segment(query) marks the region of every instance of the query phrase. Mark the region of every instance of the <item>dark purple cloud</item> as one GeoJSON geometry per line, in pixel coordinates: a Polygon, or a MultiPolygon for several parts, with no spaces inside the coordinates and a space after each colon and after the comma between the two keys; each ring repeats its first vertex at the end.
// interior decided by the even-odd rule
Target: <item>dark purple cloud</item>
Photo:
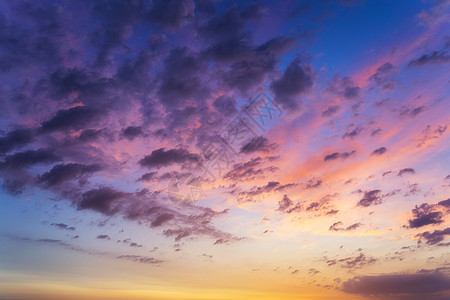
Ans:
{"type": "Polygon", "coordinates": [[[428,203],[424,203],[419,206],[415,205],[417,206],[412,210],[413,215],[413,219],[409,219],[409,228],[417,228],[428,225],[433,224],[440,224],[444,222],[443,217],[443,213],[435,209],[435,205],[429,205],[428,203]]]}
{"type": "Polygon", "coordinates": [[[374,74],[369,77],[369,80],[373,81],[378,86],[380,86],[383,91],[391,91],[395,89],[395,83],[393,80],[389,79],[390,76],[395,73],[395,68],[392,64],[388,62],[380,66],[374,74]]]}
{"type": "Polygon", "coordinates": [[[143,130],[142,126],[128,126],[122,130],[122,135],[129,140],[132,141],[136,138],[143,135],[143,130]]]}
{"type": "Polygon", "coordinates": [[[4,136],[0,138],[0,154],[5,153],[14,149],[18,147],[23,146],[29,143],[33,140],[34,136],[33,130],[29,129],[22,128],[18,128],[9,132],[4,136]]]}
{"type": "Polygon", "coordinates": [[[342,160],[347,158],[355,154],[357,152],[354,150],[350,152],[346,152],[338,153],[340,152],[335,152],[331,154],[329,154],[324,157],[324,161],[329,161],[333,160],[342,159],[342,160]]]}
{"type": "Polygon", "coordinates": [[[311,65],[303,64],[300,58],[296,58],[289,64],[281,77],[272,83],[271,87],[275,94],[275,101],[290,110],[295,110],[299,108],[300,102],[299,96],[304,93],[308,92],[312,87],[315,81],[316,76],[311,65]]]}
{"type": "Polygon", "coordinates": [[[450,227],[448,227],[442,230],[436,230],[432,232],[428,231],[418,234],[417,237],[420,237],[421,240],[422,238],[426,240],[426,244],[431,245],[435,245],[441,242],[445,239],[446,236],[450,235],[450,227]]]}
{"type": "Polygon", "coordinates": [[[128,195],[126,193],[107,187],[102,188],[89,190],[83,194],[81,200],[77,204],[78,209],[82,210],[85,209],[90,209],[108,215],[112,215],[116,213],[120,210],[120,205],[119,200],[128,195]]]}
{"type": "MultiPolygon", "coordinates": [[[[253,199],[253,197],[260,195],[264,193],[268,193],[273,191],[280,186],[280,182],[271,181],[266,184],[267,185],[256,187],[256,186],[249,190],[250,191],[245,191],[239,192],[239,194],[238,195],[243,197],[246,199],[253,199]]],[[[239,199],[242,200],[244,199],[239,199]]]]}
{"type": "Polygon", "coordinates": [[[241,153],[245,153],[247,154],[257,152],[267,153],[272,151],[276,149],[277,145],[277,144],[273,143],[269,143],[269,140],[264,137],[260,136],[254,138],[250,140],[250,142],[242,146],[240,150],[241,153]]]}
{"type": "Polygon", "coordinates": [[[364,196],[359,200],[358,205],[359,206],[368,207],[374,205],[378,205],[382,203],[382,201],[381,190],[372,190],[370,191],[366,191],[364,192],[364,196]]]}
{"type": "Polygon", "coordinates": [[[223,74],[223,80],[228,87],[239,91],[245,94],[250,89],[262,83],[268,74],[274,71],[277,62],[273,55],[265,53],[256,53],[246,60],[237,62],[231,65],[228,71],[223,74]]]}
{"type": "Polygon", "coordinates": [[[187,162],[199,162],[199,156],[191,153],[185,149],[172,149],[166,150],[163,148],[159,148],[161,149],[153,150],[151,154],[146,156],[138,162],[142,166],[151,168],[156,167],[160,167],[169,165],[174,164],[181,164],[187,162]]]}
{"type": "Polygon", "coordinates": [[[261,157],[257,157],[243,163],[238,163],[233,165],[230,171],[225,174],[224,177],[225,179],[236,180],[241,180],[245,179],[250,180],[255,178],[258,176],[262,176],[266,173],[271,173],[278,169],[274,167],[263,167],[264,161],[261,157]]]}
{"type": "Polygon", "coordinates": [[[53,226],[57,228],[71,231],[74,231],[76,228],[63,223],[51,223],[51,226],[53,226]]]}
{"type": "Polygon", "coordinates": [[[164,105],[169,109],[181,104],[195,96],[199,99],[204,98],[205,90],[201,88],[203,86],[200,74],[205,73],[207,69],[206,63],[186,47],[172,49],[170,52],[164,63],[164,68],[159,77],[161,81],[161,84],[158,90],[158,95],[164,105]]]}
{"type": "Polygon", "coordinates": [[[278,203],[278,207],[279,206],[277,210],[283,212],[290,214],[290,213],[295,212],[300,212],[303,208],[301,204],[299,203],[295,203],[286,195],[284,195],[282,201],[281,199],[278,203]]]}
{"type": "Polygon", "coordinates": [[[343,97],[344,99],[351,100],[357,99],[360,95],[361,89],[357,86],[355,86],[353,81],[348,77],[342,77],[337,74],[336,74],[333,79],[333,80],[329,82],[327,89],[327,91],[328,91],[339,96],[343,97]]]}
{"type": "Polygon", "coordinates": [[[152,2],[152,7],[147,16],[149,20],[158,24],[164,28],[174,28],[178,27],[189,20],[193,17],[194,9],[195,6],[193,0],[156,0],[152,2]]]}
{"type": "Polygon", "coordinates": [[[405,168],[401,169],[398,173],[398,176],[401,176],[405,174],[415,174],[415,170],[412,168],[405,168]]]}
{"type": "Polygon", "coordinates": [[[175,218],[175,214],[165,213],[156,217],[156,219],[151,223],[151,227],[156,227],[160,226],[169,221],[175,218]]]}
{"type": "Polygon", "coordinates": [[[59,110],[54,117],[42,123],[41,132],[48,132],[62,130],[73,130],[80,129],[89,124],[93,120],[98,118],[102,113],[98,110],[90,107],[84,106],[75,106],[77,107],[70,108],[66,110],[59,110]]]}
{"type": "Polygon", "coordinates": [[[409,62],[408,67],[419,67],[427,65],[436,65],[445,64],[449,62],[450,62],[450,56],[447,51],[441,50],[443,51],[433,51],[433,52],[429,54],[425,54],[416,59],[413,60],[409,62]]]}
{"type": "Polygon", "coordinates": [[[391,274],[372,276],[363,276],[355,277],[346,281],[342,285],[341,290],[348,293],[359,294],[365,296],[373,295],[374,296],[392,296],[405,297],[402,299],[445,299],[435,294],[437,293],[448,290],[450,286],[450,280],[445,274],[438,272],[434,272],[432,273],[400,274],[391,274]]]}
{"type": "Polygon", "coordinates": [[[19,152],[5,156],[4,160],[0,162],[0,169],[11,169],[26,168],[36,164],[49,164],[57,161],[61,159],[51,150],[47,149],[40,149],[36,150],[28,150],[23,152],[19,152]]]}
{"type": "Polygon", "coordinates": [[[367,257],[365,254],[361,253],[359,255],[340,259],[329,259],[325,256],[323,259],[327,264],[329,266],[334,266],[334,265],[338,266],[343,269],[358,269],[363,267],[364,266],[373,264],[377,262],[378,260],[372,257],[367,257]]]}
{"type": "Polygon", "coordinates": [[[373,151],[371,154],[372,155],[380,155],[384,154],[387,150],[387,148],[385,147],[381,147],[379,148],[378,148],[374,150],[373,151]]]}
{"type": "Polygon", "coordinates": [[[293,201],[286,195],[284,195],[282,200],[280,200],[278,204],[279,204],[278,210],[280,211],[284,211],[290,207],[293,203],[293,201]]]}
{"type": "Polygon", "coordinates": [[[360,127],[357,127],[345,133],[342,137],[343,139],[348,138],[352,139],[359,135],[362,131],[364,129],[360,127]]]}
{"type": "Polygon", "coordinates": [[[142,175],[138,180],[139,181],[147,181],[147,182],[152,180],[157,177],[156,176],[157,172],[155,171],[153,172],[149,172],[142,175]]]}
{"type": "Polygon", "coordinates": [[[360,93],[361,89],[358,87],[346,87],[345,91],[344,92],[344,97],[348,99],[353,99],[358,97],[360,93]]]}
{"type": "Polygon", "coordinates": [[[439,205],[443,206],[447,208],[450,208],[450,197],[449,199],[440,201],[438,204],[439,205]]]}
{"type": "Polygon", "coordinates": [[[236,107],[237,101],[233,98],[225,96],[221,96],[217,98],[216,98],[213,103],[214,107],[221,113],[228,117],[238,112],[236,107]]]}
{"type": "Polygon", "coordinates": [[[164,262],[163,260],[156,259],[156,258],[138,255],[119,255],[121,256],[117,256],[117,259],[124,259],[129,260],[135,262],[146,264],[160,264],[164,262]]]}
{"type": "Polygon", "coordinates": [[[313,178],[309,180],[306,184],[305,189],[311,189],[319,187],[322,183],[322,180],[321,179],[313,178]]]}
{"type": "Polygon", "coordinates": [[[44,184],[48,186],[54,186],[66,181],[76,179],[82,177],[80,176],[91,174],[99,171],[102,169],[100,165],[94,164],[90,165],[86,165],[74,163],[69,164],[60,164],[55,166],[49,171],[43,174],[39,177],[39,181],[44,184]]]}
{"type": "Polygon", "coordinates": [[[86,129],[82,131],[79,136],[79,139],[84,142],[89,142],[97,139],[105,134],[105,130],[98,129],[86,129]]]}
{"type": "Polygon", "coordinates": [[[331,117],[333,115],[339,110],[340,106],[336,105],[330,105],[326,110],[322,112],[322,117],[331,117]]]}
{"type": "Polygon", "coordinates": [[[343,223],[340,221],[338,221],[330,226],[329,231],[351,231],[356,229],[361,226],[361,223],[358,222],[346,227],[343,227],[343,223]]]}

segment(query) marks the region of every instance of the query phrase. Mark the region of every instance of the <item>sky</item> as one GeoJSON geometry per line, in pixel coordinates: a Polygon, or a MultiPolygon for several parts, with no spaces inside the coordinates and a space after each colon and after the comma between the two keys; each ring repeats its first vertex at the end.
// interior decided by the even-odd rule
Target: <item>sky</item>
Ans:
{"type": "Polygon", "coordinates": [[[450,0],[233,1],[205,0],[99,1],[4,1],[0,2],[0,299],[201,299],[402,300],[450,298],[450,80],[450,0]]]}

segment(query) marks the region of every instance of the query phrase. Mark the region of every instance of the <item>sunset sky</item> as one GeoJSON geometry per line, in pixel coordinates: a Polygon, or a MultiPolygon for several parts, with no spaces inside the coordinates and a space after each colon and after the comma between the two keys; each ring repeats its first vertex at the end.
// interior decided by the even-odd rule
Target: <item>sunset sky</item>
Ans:
{"type": "Polygon", "coordinates": [[[225,1],[213,0],[85,1],[1,1],[0,13],[0,299],[152,299],[191,300],[302,299],[373,299],[377,300],[450,299],[450,0],[225,1]]]}

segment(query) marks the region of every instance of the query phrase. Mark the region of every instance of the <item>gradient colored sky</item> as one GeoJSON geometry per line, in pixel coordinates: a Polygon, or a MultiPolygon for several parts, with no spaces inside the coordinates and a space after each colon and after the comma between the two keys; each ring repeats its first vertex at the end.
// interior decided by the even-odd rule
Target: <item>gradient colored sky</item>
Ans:
{"type": "Polygon", "coordinates": [[[450,53],[450,1],[369,0],[287,1],[154,0],[150,1],[0,1],[0,299],[390,299],[450,299],[450,134],[450,53]]]}

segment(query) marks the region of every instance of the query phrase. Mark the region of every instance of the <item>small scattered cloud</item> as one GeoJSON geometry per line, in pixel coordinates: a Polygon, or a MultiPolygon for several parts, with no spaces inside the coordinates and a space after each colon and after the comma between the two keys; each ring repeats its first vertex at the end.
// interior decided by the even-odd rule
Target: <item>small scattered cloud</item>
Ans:
{"type": "Polygon", "coordinates": [[[347,293],[358,294],[364,296],[368,295],[381,296],[386,296],[390,297],[394,296],[399,297],[398,299],[445,299],[437,293],[449,290],[450,284],[449,278],[444,274],[440,272],[433,272],[431,273],[399,274],[387,274],[372,276],[357,276],[342,283],[341,290],[347,293]]]}
{"type": "Polygon", "coordinates": [[[74,231],[76,228],[63,223],[51,223],[51,226],[53,226],[57,228],[71,231],[74,231]]]}
{"type": "Polygon", "coordinates": [[[382,201],[381,190],[376,189],[376,190],[365,191],[363,197],[359,200],[358,205],[359,206],[368,207],[374,205],[378,205],[382,203],[382,201]]]}
{"type": "Polygon", "coordinates": [[[400,170],[397,175],[400,176],[404,175],[405,174],[415,174],[415,170],[412,168],[404,168],[400,170]]]}
{"type": "Polygon", "coordinates": [[[370,154],[373,156],[383,155],[385,152],[386,154],[387,148],[385,147],[381,147],[376,149],[370,154]]]}
{"type": "Polygon", "coordinates": [[[341,152],[343,153],[336,152],[329,154],[324,157],[324,161],[328,161],[340,159],[343,160],[348,158],[356,153],[356,151],[354,150],[350,152],[341,152]]]}

